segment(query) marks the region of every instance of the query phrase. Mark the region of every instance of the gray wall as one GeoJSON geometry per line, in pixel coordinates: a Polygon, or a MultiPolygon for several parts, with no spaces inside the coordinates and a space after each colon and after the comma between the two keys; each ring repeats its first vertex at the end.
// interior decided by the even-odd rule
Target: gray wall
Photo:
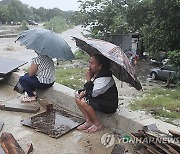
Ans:
{"type": "Polygon", "coordinates": [[[112,43],[118,45],[119,47],[120,45],[123,51],[127,50],[131,50],[132,45],[131,40],[132,42],[132,34],[122,34],[120,35],[111,35],[111,38],[112,42],[111,40],[112,43]]]}

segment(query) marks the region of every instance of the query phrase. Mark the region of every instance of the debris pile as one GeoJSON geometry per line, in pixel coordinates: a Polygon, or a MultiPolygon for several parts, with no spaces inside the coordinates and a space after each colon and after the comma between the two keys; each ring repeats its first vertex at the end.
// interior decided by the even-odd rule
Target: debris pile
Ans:
{"type": "Polygon", "coordinates": [[[142,130],[140,130],[136,133],[131,133],[133,140],[132,142],[135,146],[137,153],[141,154],[145,153],[158,154],[179,154],[180,152],[180,133],[175,131],[169,130],[169,134],[164,133],[160,131],[151,131],[153,130],[148,131],[142,130]]]}

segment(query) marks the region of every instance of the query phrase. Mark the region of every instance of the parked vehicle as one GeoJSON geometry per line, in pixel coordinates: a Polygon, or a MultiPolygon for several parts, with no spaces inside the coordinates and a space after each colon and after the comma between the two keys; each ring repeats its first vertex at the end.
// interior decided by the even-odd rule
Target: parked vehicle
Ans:
{"type": "Polygon", "coordinates": [[[150,63],[156,65],[161,66],[159,65],[163,66],[161,65],[167,65],[167,64],[169,61],[169,59],[163,59],[160,61],[158,61],[154,59],[150,59],[150,63]]]}
{"type": "Polygon", "coordinates": [[[28,22],[29,25],[36,25],[37,27],[38,23],[37,22],[30,20],[28,22]]]}
{"type": "Polygon", "coordinates": [[[159,79],[166,80],[170,77],[168,76],[172,76],[175,72],[173,69],[172,65],[165,65],[160,68],[157,68],[151,69],[150,75],[152,79],[159,79]]]}

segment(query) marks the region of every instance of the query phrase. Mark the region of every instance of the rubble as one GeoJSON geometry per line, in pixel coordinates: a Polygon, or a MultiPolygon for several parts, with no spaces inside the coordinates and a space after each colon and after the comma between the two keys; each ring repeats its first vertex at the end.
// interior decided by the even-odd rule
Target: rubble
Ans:
{"type": "Polygon", "coordinates": [[[133,138],[132,142],[138,150],[137,149],[137,153],[143,153],[141,154],[145,153],[160,154],[179,154],[180,152],[180,133],[170,130],[168,131],[172,134],[167,134],[158,130],[155,126],[156,125],[150,125],[152,126],[143,127],[147,129],[141,130],[140,130],[136,133],[131,133],[132,138],[133,138]],[[146,152],[142,152],[142,150],[146,152]],[[139,147],[139,148],[136,147],[140,146],[139,147]]]}

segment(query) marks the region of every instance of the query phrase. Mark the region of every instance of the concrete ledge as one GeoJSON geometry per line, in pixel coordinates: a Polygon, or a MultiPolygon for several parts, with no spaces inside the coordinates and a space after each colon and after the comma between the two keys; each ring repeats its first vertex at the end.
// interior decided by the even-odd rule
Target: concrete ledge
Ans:
{"type": "MultiPolygon", "coordinates": [[[[131,132],[135,132],[139,129],[142,129],[142,126],[154,123],[156,123],[159,129],[162,131],[167,133],[169,129],[176,131],[180,131],[180,128],[178,127],[154,118],[150,116],[143,113],[139,113],[134,111],[129,111],[128,109],[124,108],[119,108],[115,114],[105,114],[97,112],[97,115],[103,125],[108,128],[116,132],[126,134],[131,132]]],[[[51,101],[54,105],[55,107],[59,108],[63,108],[70,111],[75,114],[81,116],[83,116],[82,115],[74,100],[74,90],[63,85],[56,83],[52,87],[46,90],[42,91],[38,91],[38,95],[41,97],[45,97],[51,101]]],[[[5,79],[6,82],[11,85],[14,86],[17,82],[20,76],[24,74],[24,72],[13,72],[12,74],[8,75],[5,79]]]]}

